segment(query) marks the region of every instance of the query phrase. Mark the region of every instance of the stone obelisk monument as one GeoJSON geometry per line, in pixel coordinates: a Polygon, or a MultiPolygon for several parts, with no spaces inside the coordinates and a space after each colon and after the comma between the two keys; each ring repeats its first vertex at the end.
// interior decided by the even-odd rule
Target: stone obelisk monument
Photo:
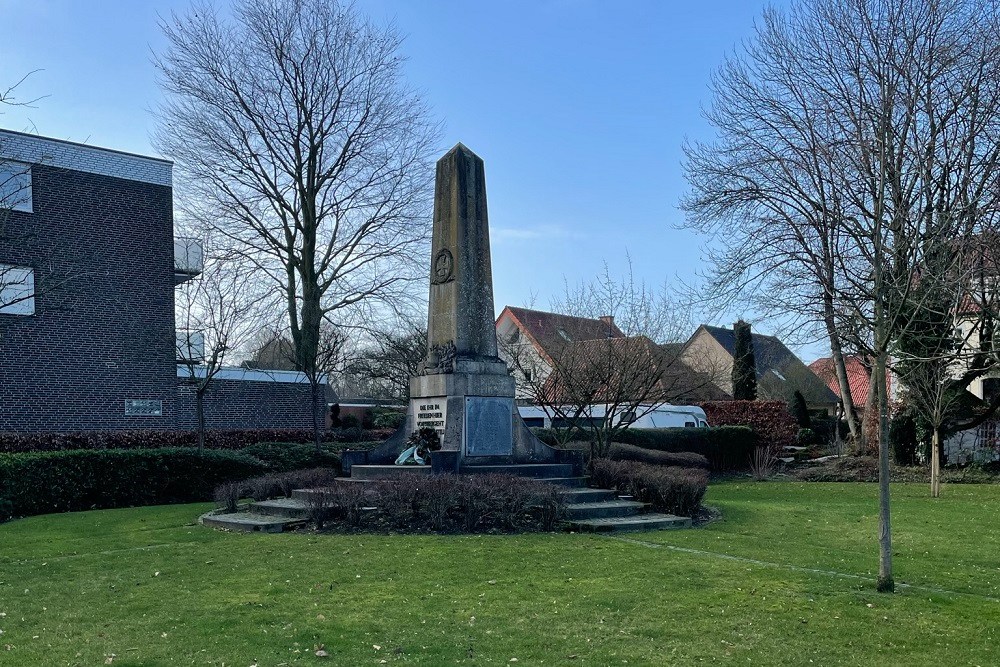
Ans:
{"type": "Polygon", "coordinates": [[[497,354],[484,162],[460,143],[437,162],[430,274],[428,321],[428,355],[420,375],[410,380],[410,415],[413,430],[429,426],[439,431],[443,450],[461,452],[461,459],[480,457],[510,457],[514,455],[515,383],[497,354]]]}
{"type": "Polygon", "coordinates": [[[431,455],[432,471],[446,473],[496,469],[482,466],[516,466],[527,463],[571,463],[576,475],[582,474],[582,452],[554,449],[537,440],[515,410],[515,381],[497,355],[484,166],[482,159],[460,143],[437,162],[434,214],[429,276],[428,354],[418,375],[410,379],[410,400],[406,420],[397,433],[373,451],[344,451],[342,461],[345,473],[360,468],[367,477],[423,467],[391,465],[408,446],[408,436],[425,427],[438,431],[442,448],[431,455]]]}

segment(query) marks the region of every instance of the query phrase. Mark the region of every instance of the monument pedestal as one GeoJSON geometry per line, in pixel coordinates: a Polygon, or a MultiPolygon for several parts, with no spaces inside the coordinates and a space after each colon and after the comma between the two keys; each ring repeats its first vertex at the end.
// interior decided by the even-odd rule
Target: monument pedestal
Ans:
{"type": "Polygon", "coordinates": [[[410,381],[410,403],[407,420],[410,432],[424,428],[434,428],[441,438],[442,450],[461,452],[461,458],[476,457],[514,457],[513,437],[516,408],[514,403],[515,385],[503,362],[483,362],[475,361],[464,364],[459,359],[454,372],[413,377],[410,381]]]}

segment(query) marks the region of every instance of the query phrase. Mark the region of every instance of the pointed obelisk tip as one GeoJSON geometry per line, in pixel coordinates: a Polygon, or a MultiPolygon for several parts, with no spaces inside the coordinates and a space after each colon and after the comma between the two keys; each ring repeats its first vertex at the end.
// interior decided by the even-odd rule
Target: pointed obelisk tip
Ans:
{"type": "Polygon", "coordinates": [[[462,143],[459,142],[441,158],[442,161],[448,158],[453,154],[460,153],[468,157],[481,161],[480,157],[470,149],[462,143]]]}

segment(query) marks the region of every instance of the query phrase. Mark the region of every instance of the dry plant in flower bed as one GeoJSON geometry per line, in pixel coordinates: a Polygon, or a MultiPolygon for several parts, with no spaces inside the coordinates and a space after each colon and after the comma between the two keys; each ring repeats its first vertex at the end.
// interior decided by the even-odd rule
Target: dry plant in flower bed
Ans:
{"type": "Polygon", "coordinates": [[[764,481],[770,479],[775,473],[780,463],[778,455],[778,450],[772,446],[760,446],[755,449],[750,461],[750,471],[753,478],[759,481],[764,481]]]}
{"type": "Polygon", "coordinates": [[[659,466],[631,461],[614,461],[607,459],[594,459],[591,469],[591,483],[598,487],[615,489],[631,495],[644,502],[651,503],[656,509],[682,516],[692,516],[699,508],[706,492],[709,476],[706,470],[688,468],[659,466]]]}
{"type": "Polygon", "coordinates": [[[612,443],[608,455],[609,459],[617,461],[632,461],[656,465],[692,468],[709,469],[709,461],[705,456],[692,452],[670,452],[657,450],[621,443],[612,443]]]}
{"type": "Polygon", "coordinates": [[[404,475],[397,479],[366,483],[340,482],[310,498],[310,516],[319,526],[334,529],[359,529],[371,531],[457,533],[511,533],[549,531],[557,528],[565,513],[565,505],[556,486],[539,481],[506,475],[438,475],[430,476],[404,475]]]}
{"type": "Polygon", "coordinates": [[[215,489],[214,498],[218,508],[231,512],[236,512],[240,499],[249,498],[259,501],[279,496],[290,497],[293,490],[303,488],[316,488],[333,484],[336,478],[336,472],[328,467],[279,473],[274,473],[244,480],[233,481],[219,486],[215,489]]]}

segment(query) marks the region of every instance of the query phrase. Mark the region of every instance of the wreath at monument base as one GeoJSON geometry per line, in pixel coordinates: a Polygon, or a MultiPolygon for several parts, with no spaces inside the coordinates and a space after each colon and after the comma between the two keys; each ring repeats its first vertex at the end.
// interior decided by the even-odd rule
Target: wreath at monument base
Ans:
{"type": "Polygon", "coordinates": [[[407,440],[407,447],[395,461],[395,465],[429,465],[432,452],[441,449],[440,436],[434,428],[423,427],[411,434],[407,440]]]}

